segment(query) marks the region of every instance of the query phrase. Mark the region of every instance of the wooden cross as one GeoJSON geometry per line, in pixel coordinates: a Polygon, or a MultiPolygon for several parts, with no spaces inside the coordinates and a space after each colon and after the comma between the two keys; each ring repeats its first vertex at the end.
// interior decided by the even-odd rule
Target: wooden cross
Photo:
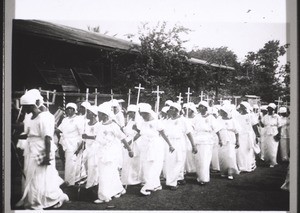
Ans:
{"type": "Polygon", "coordinates": [[[183,101],[182,102],[183,96],[182,98],[181,93],[179,93],[179,96],[176,96],[178,99],[177,103],[181,104],[183,101]]]}
{"type": "Polygon", "coordinates": [[[131,89],[129,89],[128,96],[128,107],[130,105],[130,101],[131,89]]]}
{"type": "Polygon", "coordinates": [[[140,82],[138,87],[135,87],[133,88],[138,89],[137,102],[137,106],[139,102],[140,93],[140,89],[141,90],[146,88],[141,87],[141,86],[140,82]]]}
{"type": "Polygon", "coordinates": [[[240,96],[233,96],[235,100],[235,106],[237,106],[237,99],[242,97],[240,96]]]}
{"type": "Polygon", "coordinates": [[[198,97],[200,97],[200,101],[203,101],[204,94],[203,96],[203,91],[201,91],[201,95],[198,97]]]}
{"type": "Polygon", "coordinates": [[[188,87],[188,92],[184,93],[187,94],[187,103],[191,102],[190,101],[190,95],[193,93],[190,93],[190,87],[188,87]]]}
{"type": "Polygon", "coordinates": [[[111,94],[110,92],[111,98],[112,101],[114,97],[113,98],[114,94],[112,88],[111,90],[111,94]]]}
{"type": "Polygon", "coordinates": [[[164,93],[164,91],[160,91],[159,88],[159,86],[157,86],[157,90],[156,91],[152,91],[152,93],[156,93],[157,97],[156,108],[156,113],[160,112],[159,111],[160,98],[160,94],[164,93]]]}
{"type": "Polygon", "coordinates": [[[278,100],[276,100],[274,101],[278,103],[277,106],[277,110],[279,110],[280,104],[281,103],[283,102],[279,96],[278,100]]]}

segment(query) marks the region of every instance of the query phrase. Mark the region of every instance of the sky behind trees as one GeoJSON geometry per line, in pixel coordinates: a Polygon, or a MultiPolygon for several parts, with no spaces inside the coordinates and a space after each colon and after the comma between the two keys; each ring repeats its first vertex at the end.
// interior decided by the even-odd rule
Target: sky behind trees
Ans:
{"type": "MultiPolygon", "coordinates": [[[[100,33],[105,33],[108,35],[123,39],[127,39],[126,34],[132,34],[137,35],[138,29],[142,22],[147,22],[154,27],[158,22],[167,21],[169,27],[173,27],[175,24],[183,26],[192,30],[189,34],[183,36],[183,40],[188,40],[185,45],[188,51],[209,47],[216,48],[223,46],[227,47],[231,50],[238,56],[238,60],[242,61],[247,53],[251,51],[258,51],[267,42],[271,40],[279,40],[282,45],[287,44],[286,25],[286,6],[284,0],[207,0],[154,0],[150,1],[132,0],[125,1],[117,0],[45,0],[41,1],[35,0],[16,0],[15,5],[15,18],[20,19],[39,19],[86,30],[89,26],[93,27],[100,26],[100,33]]],[[[283,65],[286,61],[286,57],[281,57],[283,65]]],[[[134,41],[139,41],[136,36],[134,41]]]]}

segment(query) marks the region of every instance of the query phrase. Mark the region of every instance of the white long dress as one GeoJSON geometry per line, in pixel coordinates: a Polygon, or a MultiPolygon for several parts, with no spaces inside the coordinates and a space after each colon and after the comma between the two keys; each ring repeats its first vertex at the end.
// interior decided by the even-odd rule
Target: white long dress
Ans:
{"type": "MultiPolygon", "coordinates": [[[[94,139],[85,139],[85,149],[86,155],[87,173],[87,177],[86,188],[89,188],[98,184],[98,155],[97,151],[99,146],[98,142],[94,139]]],[[[85,133],[89,136],[97,136],[97,131],[101,128],[99,127],[100,123],[98,122],[92,125],[88,125],[88,121],[85,126],[85,133]]]]}
{"type": "Polygon", "coordinates": [[[280,154],[282,162],[283,161],[288,161],[289,159],[290,135],[289,131],[290,125],[290,118],[288,117],[280,117],[281,136],[279,145],[280,149],[280,154]]]}
{"type": "Polygon", "coordinates": [[[98,198],[101,200],[110,200],[114,196],[123,191],[124,189],[121,182],[119,172],[118,173],[119,157],[118,155],[119,151],[119,147],[121,140],[126,138],[126,135],[122,132],[120,128],[116,123],[112,122],[108,122],[107,124],[100,124],[97,133],[96,140],[99,146],[97,151],[98,155],[98,198]]]}
{"type": "MultiPolygon", "coordinates": [[[[187,136],[185,137],[186,151],[186,156],[185,165],[185,169],[184,169],[186,173],[192,173],[196,172],[195,158],[195,154],[192,153],[192,146],[187,136]]],[[[186,120],[192,127],[191,134],[194,135],[194,123],[195,117],[193,118],[186,118],[186,120]]]]}
{"type": "MultiPolygon", "coordinates": [[[[50,207],[56,204],[61,200],[64,195],[62,191],[59,186],[63,183],[63,180],[60,178],[56,169],[54,160],[50,160],[50,165],[40,165],[38,161],[39,156],[45,153],[45,136],[49,136],[53,139],[54,131],[54,122],[49,118],[49,114],[46,112],[41,112],[36,118],[28,120],[26,126],[25,132],[28,136],[27,141],[28,149],[26,155],[26,163],[24,172],[26,177],[24,191],[21,200],[17,203],[17,207],[22,205],[26,208],[33,209],[41,209],[50,207]]],[[[54,143],[51,140],[51,145],[50,156],[54,156],[56,147],[54,143]]]]}
{"type": "Polygon", "coordinates": [[[121,180],[123,185],[133,185],[141,183],[140,176],[140,156],[138,144],[139,138],[135,141],[133,141],[133,137],[135,136],[137,132],[133,129],[133,125],[135,125],[135,121],[131,120],[129,120],[127,124],[123,129],[123,130],[127,137],[127,139],[131,141],[130,147],[131,149],[134,153],[134,157],[130,158],[128,154],[128,150],[123,148],[123,164],[121,174],[121,180]]]}
{"type": "Polygon", "coordinates": [[[268,114],[263,117],[261,121],[264,125],[264,129],[262,137],[261,135],[262,148],[264,155],[264,161],[271,165],[272,166],[277,165],[277,155],[279,142],[275,141],[274,136],[278,134],[279,121],[279,117],[277,114],[269,115],[268,114]]]}
{"type": "Polygon", "coordinates": [[[172,145],[175,149],[175,151],[171,153],[169,152],[169,148],[166,144],[165,148],[164,171],[166,179],[166,185],[171,186],[177,186],[177,181],[184,179],[183,174],[186,157],[186,135],[192,131],[192,126],[188,124],[184,117],[180,117],[176,119],[169,119],[165,121],[165,133],[170,141],[172,145]]]}
{"type": "Polygon", "coordinates": [[[160,120],[155,119],[150,121],[144,121],[142,120],[136,124],[138,124],[138,128],[141,136],[139,142],[138,140],[138,145],[140,149],[140,159],[141,167],[140,178],[144,184],[142,188],[143,191],[150,190],[154,190],[159,187],[161,187],[160,179],[160,175],[163,167],[164,155],[164,142],[161,136],[160,138],[159,131],[163,130],[162,124],[160,120]]]}
{"type": "Polygon", "coordinates": [[[201,114],[197,114],[195,118],[195,129],[194,142],[197,147],[198,152],[197,153],[195,157],[196,161],[196,165],[197,181],[200,182],[209,182],[210,180],[210,166],[212,158],[213,147],[214,141],[214,134],[220,130],[220,128],[217,122],[215,117],[213,115],[209,115],[203,116],[201,114]]]}
{"type": "Polygon", "coordinates": [[[64,118],[58,128],[62,133],[61,138],[59,142],[62,146],[65,153],[65,175],[64,179],[68,182],[69,185],[74,185],[78,181],[86,176],[86,171],[84,166],[84,158],[82,155],[85,153],[80,152],[77,156],[74,154],[82,142],[82,135],[84,131],[84,122],[82,118],[75,115],[70,118],[68,117],[64,118]]]}
{"type": "Polygon", "coordinates": [[[221,126],[221,130],[219,131],[222,145],[219,149],[219,155],[220,171],[221,175],[230,175],[239,174],[239,171],[237,166],[236,155],[235,147],[236,143],[236,138],[235,134],[239,132],[240,128],[240,127],[236,120],[232,118],[232,119],[225,120],[219,117],[218,121],[221,126]]]}
{"type": "Polygon", "coordinates": [[[253,146],[254,148],[255,138],[255,134],[253,129],[252,126],[257,124],[257,123],[250,114],[239,114],[236,118],[239,123],[240,127],[239,138],[239,142],[240,146],[239,147],[236,151],[237,159],[237,164],[240,171],[249,172],[251,172],[254,164],[255,164],[254,153],[253,146]]]}

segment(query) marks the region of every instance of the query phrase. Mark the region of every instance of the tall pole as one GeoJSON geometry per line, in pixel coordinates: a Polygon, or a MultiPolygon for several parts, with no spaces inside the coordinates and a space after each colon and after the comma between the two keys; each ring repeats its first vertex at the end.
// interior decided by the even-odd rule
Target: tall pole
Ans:
{"type": "Polygon", "coordinates": [[[129,89],[128,96],[128,107],[130,104],[130,99],[131,93],[131,89],[129,89]]]}
{"type": "Polygon", "coordinates": [[[95,88],[95,104],[93,105],[97,106],[97,88],[95,88]]]}

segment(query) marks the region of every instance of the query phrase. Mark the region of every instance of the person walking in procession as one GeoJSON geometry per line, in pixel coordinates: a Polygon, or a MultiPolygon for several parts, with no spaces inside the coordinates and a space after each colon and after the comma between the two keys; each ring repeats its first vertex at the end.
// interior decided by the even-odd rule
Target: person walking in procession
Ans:
{"type": "Polygon", "coordinates": [[[25,132],[28,136],[27,140],[28,144],[27,163],[25,174],[26,178],[25,187],[22,198],[17,204],[17,206],[23,206],[27,209],[42,209],[51,207],[58,208],[65,202],[69,200],[68,196],[59,188],[63,181],[59,176],[53,160],[55,155],[55,146],[52,140],[54,135],[54,121],[48,119],[49,115],[46,113],[41,111],[36,105],[36,98],[31,94],[26,94],[21,97],[20,102],[26,114],[32,114],[32,115],[26,126],[25,132]]]}

